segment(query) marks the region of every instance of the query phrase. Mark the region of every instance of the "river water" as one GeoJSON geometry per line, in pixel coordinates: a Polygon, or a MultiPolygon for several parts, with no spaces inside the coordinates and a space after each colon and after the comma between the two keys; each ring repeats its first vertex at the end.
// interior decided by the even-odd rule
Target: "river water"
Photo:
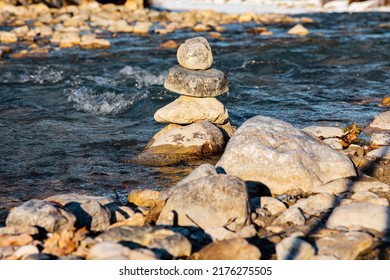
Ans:
{"type": "MultiPolygon", "coordinates": [[[[162,86],[167,69],[176,63],[176,50],[159,48],[162,42],[172,38],[180,43],[189,38],[205,34],[185,30],[162,36],[155,34],[148,36],[122,35],[110,39],[113,46],[106,50],[87,51],[76,48],[51,52],[47,58],[5,59],[0,66],[0,213],[31,198],[43,198],[60,193],[75,192],[93,195],[119,196],[124,202],[130,190],[142,188],[162,189],[171,186],[202,162],[215,162],[216,158],[161,168],[146,167],[133,164],[129,160],[141,151],[152,135],[165,125],[154,122],[153,112],[175,99],[177,95],[166,90],[162,86]]],[[[288,36],[286,32],[291,26],[276,24],[267,27],[274,35],[266,37],[248,32],[255,24],[240,25],[230,24],[220,39],[208,37],[214,56],[214,67],[225,72],[229,80],[230,90],[228,94],[218,98],[228,109],[232,122],[239,125],[249,118],[260,114],[284,120],[300,128],[311,125],[345,126],[354,122],[363,127],[371,122],[374,116],[386,109],[378,106],[383,97],[390,94],[390,13],[369,13],[365,14],[318,14],[310,15],[316,22],[307,26],[311,33],[305,37],[288,36]]]]}

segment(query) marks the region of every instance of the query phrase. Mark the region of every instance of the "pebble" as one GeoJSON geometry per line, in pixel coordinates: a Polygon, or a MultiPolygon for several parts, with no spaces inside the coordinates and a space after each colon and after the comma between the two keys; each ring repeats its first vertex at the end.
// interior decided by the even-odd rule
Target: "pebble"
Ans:
{"type": "Polygon", "coordinates": [[[212,53],[211,48],[207,40],[203,37],[197,37],[186,40],[183,44],[181,44],[177,51],[177,59],[180,65],[185,68],[195,70],[205,70],[211,67],[213,61],[213,57],[212,53]]]}
{"type": "Polygon", "coordinates": [[[308,260],[312,258],[315,254],[315,250],[311,244],[298,237],[287,237],[277,244],[276,245],[276,252],[278,260],[308,260]]]}
{"type": "Polygon", "coordinates": [[[291,35],[295,35],[304,36],[309,34],[310,33],[309,30],[302,25],[300,24],[296,24],[298,25],[293,26],[287,33],[291,35]]]}
{"type": "Polygon", "coordinates": [[[183,95],[195,97],[215,97],[228,92],[228,82],[226,77],[224,73],[218,70],[214,69],[209,69],[202,71],[190,70],[182,67],[178,65],[169,68],[167,76],[164,85],[165,88],[173,92],[183,95]]]}

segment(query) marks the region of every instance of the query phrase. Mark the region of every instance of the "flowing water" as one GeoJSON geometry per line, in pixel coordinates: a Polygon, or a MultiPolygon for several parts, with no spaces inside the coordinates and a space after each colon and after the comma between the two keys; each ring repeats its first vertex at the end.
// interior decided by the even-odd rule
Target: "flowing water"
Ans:
{"type": "MultiPolygon", "coordinates": [[[[142,188],[160,189],[171,186],[202,161],[161,168],[146,167],[133,164],[129,160],[141,151],[152,135],[165,125],[154,122],[153,112],[175,99],[177,95],[164,89],[163,82],[168,68],[176,63],[176,50],[159,48],[160,44],[170,38],[182,43],[187,38],[206,34],[184,30],[163,36],[155,34],[148,36],[123,35],[110,39],[113,45],[109,50],[86,51],[75,48],[50,53],[47,58],[23,59],[5,59],[0,66],[0,213],[31,198],[44,198],[55,194],[74,192],[95,195],[119,196],[123,201],[131,190],[142,188]]],[[[362,127],[370,123],[374,117],[385,109],[378,106],[383,97],[390,94],[390,14],[382,13],[363,14],[326,14],[310,15],[317,22],[307,25],[311,33],[305,37],[289,36],[286,32],[290,26],[279,24],[268,26],[275,35],[266,37],[248,32],[256,24],[228,25],[222,39],[208,38],[214,54],[214,67],[227,73],[230,86],[229,94],[217,98],[227,106],[232,122],[239,125],[252,116],[265,115],[286,121],[300,128],[311,125],[344,126],[356,122],[362,127]]],[[[204,161],[215,162],[215,157],[204,161]]]]}

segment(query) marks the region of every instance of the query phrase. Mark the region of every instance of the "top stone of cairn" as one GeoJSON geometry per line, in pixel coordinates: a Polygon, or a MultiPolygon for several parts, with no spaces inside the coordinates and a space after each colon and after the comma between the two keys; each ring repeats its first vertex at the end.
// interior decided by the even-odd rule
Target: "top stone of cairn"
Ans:
{"type": "Polygon", "coordinates": [[[213,61],[213,57],[212,53],[211,48],[207,40],[203,37],[196,37],[186,40],[178,49],[177,54],[177,58],[180,65],[185,68],[193,70],[205,70],[211,67],[213,61]]]}

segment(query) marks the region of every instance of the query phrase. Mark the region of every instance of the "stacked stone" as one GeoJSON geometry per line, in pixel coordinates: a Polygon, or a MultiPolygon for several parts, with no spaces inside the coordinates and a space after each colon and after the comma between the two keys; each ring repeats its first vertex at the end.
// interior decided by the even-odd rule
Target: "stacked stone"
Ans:
{"type": "Polygon", "coordinates": [[[201,36],[186,40],[178,49],[177,56],[179,64],[174,66],[169,69],[164,85],[165,88],[181,95],[177,99],[157,111],[154,116],[157,122],[169,124],[154,136],[147,146],[146,150],[135,159],[139,163],[153,165],[161,165],[172,164],[190,157],[200,157],[218,154],[223,149],[226,139],[232,134],[234,129],[229,122],[228,113],[223,104],[214,97],[228,92],[228,80],[223,72],[212,68],[213,57],[209,42],[201,36]]]}

